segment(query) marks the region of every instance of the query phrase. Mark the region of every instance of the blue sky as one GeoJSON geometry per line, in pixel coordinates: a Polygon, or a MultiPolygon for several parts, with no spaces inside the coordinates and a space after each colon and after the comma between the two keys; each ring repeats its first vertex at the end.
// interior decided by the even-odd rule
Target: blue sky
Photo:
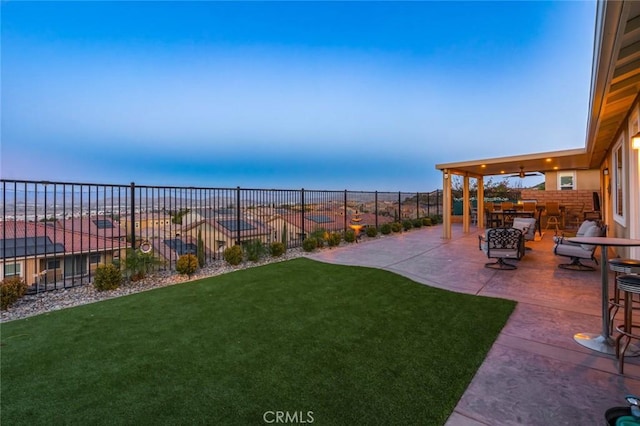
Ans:
{"type": "Polygon", "coordinates": [[[427,191],[442,186],[436,163],[583,147],[586,131],[595,13],[595,2],[240,2],[1,2],[2,178],[227,187],[427,191]]]}

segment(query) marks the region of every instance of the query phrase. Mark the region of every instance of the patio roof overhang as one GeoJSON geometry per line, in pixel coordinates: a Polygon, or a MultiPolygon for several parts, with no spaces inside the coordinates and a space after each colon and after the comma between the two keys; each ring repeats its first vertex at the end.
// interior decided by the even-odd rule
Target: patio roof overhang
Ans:
{"type": "Polygon", "coordinates": [[[451,173],[465,176],[474,177],[517,174],[521,169],[526,172],[544,172],[557,170],[576,169],[588,169],[590,164],[590,158],[585,148],[575,149],[522,155],[449,163],[437,164],[436,168],[443,171],[447,170],[451,173]]]}

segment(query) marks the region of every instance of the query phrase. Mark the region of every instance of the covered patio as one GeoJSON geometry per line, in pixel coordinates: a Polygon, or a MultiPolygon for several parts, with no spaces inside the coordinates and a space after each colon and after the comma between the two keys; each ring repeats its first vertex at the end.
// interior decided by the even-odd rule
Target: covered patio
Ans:
{"type": "MultiPolygon", "coordinates": [[[[640,2],[628,1],[597,1],[590,99],[587,111],[588,122],[584,141],[575,141],[577,146],[583,144],[583,148],[561,151],[535,153],[504,157],[437,164],[436,168],[443,173],[444,206],[451,206],[451,175],[463,176],[463,213],[462,232],[470,232],[469,198],[469,178],[478,178],[478,225],[483,226],[484,205],[483,182],[485,177],[532,172],[576,171],[592,170],[600,182],[598,192],[602,201],[602,220],[608,227],[608,236],[640,239],[640,25],[640,2]]],[[[442,238],[452,239],[452,224],[451,209],[444,208],[442,238]]],[[[625,257],[640,258],[640,248],[621,249],[617,254],[625,257]]]]}
{"type": "MultiPolygon", "coordinates": [[[[600,271],[578,272],[559,269],[556,265],[566,262],[552,253],[553,240],[549,235],[528,244],[531,248],[514,271],[499,271],[483,268],[487,258],[484,252],[478,250],[477,228],[473,226],[466,233],[461,224],[452,224],[450,239],[441,239],[441,226],[420,229],[392,237],[370,240],[356,246],[352,245],[311,254],[311,258],[326,262],[382,268],[404,275],[420,283],[457,292],[516,300],[518,305],[447,422],[449,426],[466,425],[471,426],[520,424],[537,425],[603,424],[605,409],[624,404],[624,394],[640,392],[640,359],[629,357],[625,363],[625,375],[618,375],[616,357],[588,350],[574,341],[573,336],[577,332],[598,331],[601,325],[600,271]]],[[[424,392],[438,392],[426,388],[424,392]]]]}

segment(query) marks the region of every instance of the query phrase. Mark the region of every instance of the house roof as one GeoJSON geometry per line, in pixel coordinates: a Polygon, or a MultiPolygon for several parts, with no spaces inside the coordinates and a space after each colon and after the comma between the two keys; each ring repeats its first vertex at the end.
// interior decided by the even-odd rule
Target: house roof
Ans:
{"type": "Polygon", "coordinates": [[[119,223],[112,219],[106,216],[91,216],[93,217],[70,218],[54,222],[58,228],[91,235],[99,236],[105,238],[124,238],[126,233],[119,225],[119,223]]]}
{"type": "Polygon", "coordinates": [[[473,176],[483,176],[518,173],[521,169],[526,172],[539,171],[586,169],[598,168],[605,158],[610,147],[618,136],[618,131],[640,91],[640,1],[599,1],[597,4],[595,37],[590,100],[587,129],[584,148],[560,151],[437,164],[435,169],[473,176]]]}
{"type": "Polygon", "coordinates": [[[0,257],[16,257],[54,253],[62,253],[67,254],[110,251],[128,247],[126,242],[102,237],[60,227],[51,222],[44,223],[38,222],[12,221],[5,221],[0,224],[0,257]]]}
{"type": "MultiPolygon", "coordinates": [[[[228,216],[223,216],[215,218],[203,219],[184,226],[182,227],[183,231],[187,231],[206,223],[222,234],[230,238],[234,238],[238,235],[237,224],[237,218],[228,216]]],[[[240,234],[240,238],[255,237],[269,234],[271,231],[270,227],[258,221],[246,218],[241,218],[239,234],[240,234]]]]}

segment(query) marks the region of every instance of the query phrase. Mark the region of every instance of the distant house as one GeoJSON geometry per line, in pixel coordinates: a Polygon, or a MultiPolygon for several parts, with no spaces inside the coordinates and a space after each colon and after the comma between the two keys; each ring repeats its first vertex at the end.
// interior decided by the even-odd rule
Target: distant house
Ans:
{"type": "Polygon", "coordinates": [[[182,227],[182,235],[189,235],[194,238],[197,238],[198,232],[201,231],[201,236],[206,247],[214,254],[221,254],[225,248],[235,245],[238,240],[241,244],[254,240],[258,240],[265,244],[268,244],[273,241],[271,228],[263,223],[252,219],[243,218],[238,221],[237,217],[227,216],[218,216],[196,221],[182,227]]]}
{"type": "MultiPolygon", "coordinates": [[[[153,247],[153,252],[156,257],[170,265],[175,263],[181,256],[188,254],[197,255],[198,251],[197,243],[197,239],[189,235],[182,235],[182,236],[163,238],[155,238],[150,241],[153,247]]],[[[211,258],[211,253],[205,248],[205,258],[211,258]]]]}
{"type": "Polygon", "coordinates": [[[106,238],[72,229],[63,228],[60,224],[49,222],[6,221],[0,224],[0,277],[21,276],[28,285],[73,282],[90,277],[99,264],[110,263],[124,255],[127,243],[118,239],[106,238]]]}
{"type": "MultiPolygon", "coordinates": [[[[136,236],[142,238],[150,238],[164,236],[171,234],[173,230],[179,227],[181,225],[172,223],[172,217],[168,214],[164,212],[152,212],[148,213],[135,213],[134,218],[133,226],[136,236]]],[[[131,235],[131,219],[127,216],[122,216],[120,222],[121,226],[125,231],[126,236],[131,235]]]]}

